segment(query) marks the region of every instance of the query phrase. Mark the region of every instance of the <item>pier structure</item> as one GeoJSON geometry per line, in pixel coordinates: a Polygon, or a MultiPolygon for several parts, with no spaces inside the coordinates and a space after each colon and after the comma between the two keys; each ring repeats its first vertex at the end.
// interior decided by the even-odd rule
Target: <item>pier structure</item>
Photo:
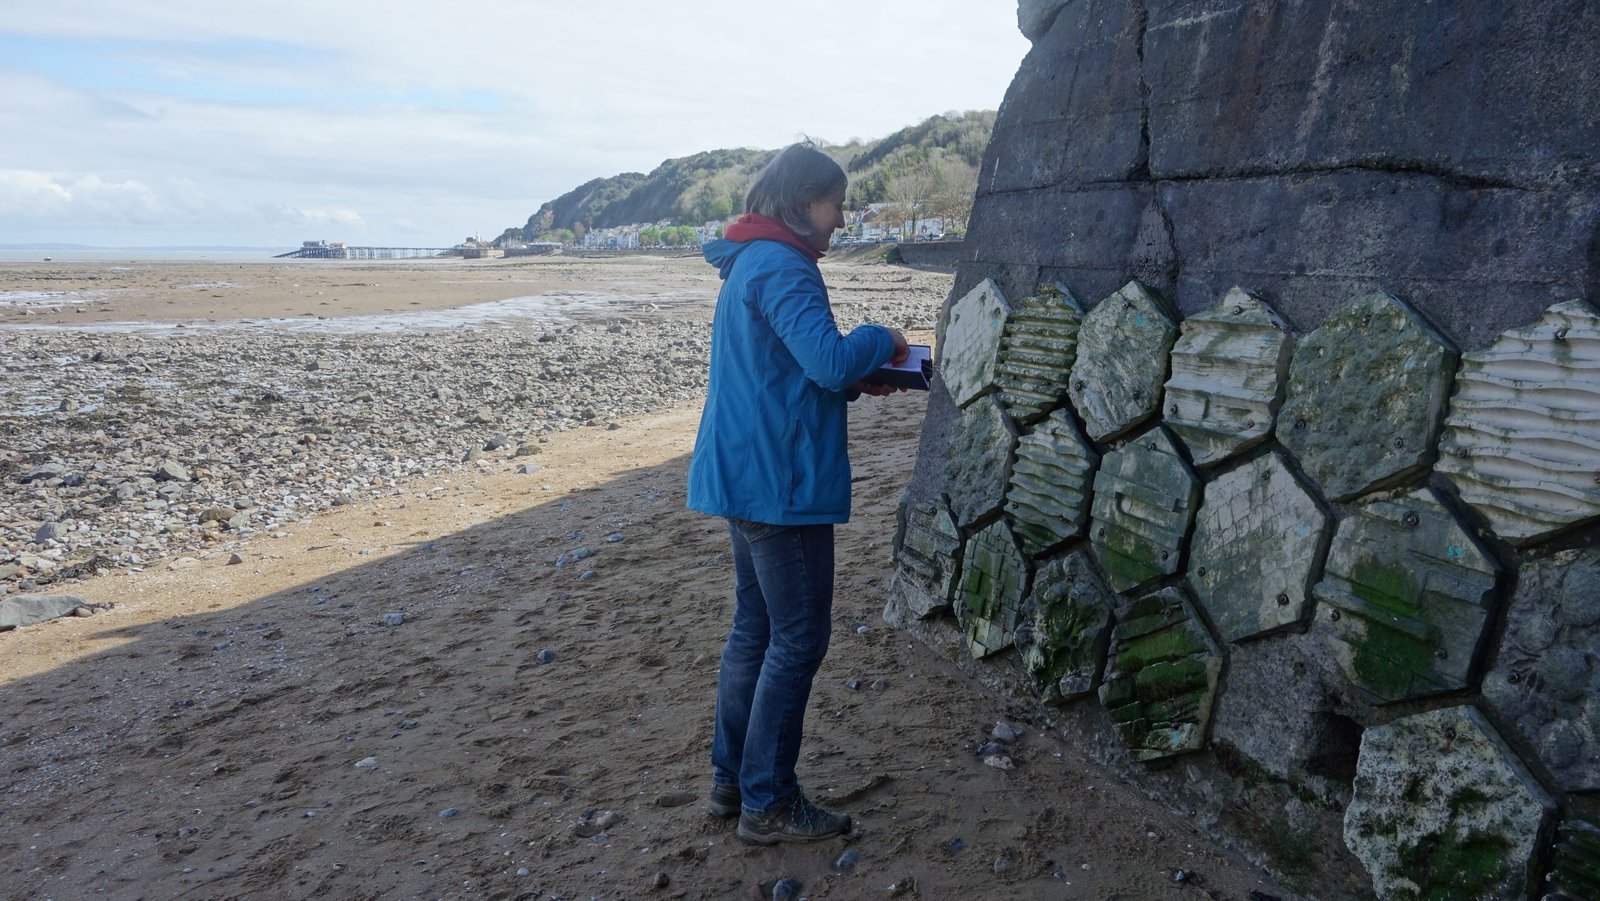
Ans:
{"type": "Polygon", "coordinates": [[[368,260],[426,258],[452,255],[461,253],[460,247],[452,248],[393,247],[350,246],[341,242],[305,241],[299,249],[276,255],[275,258],[368,260]]]}

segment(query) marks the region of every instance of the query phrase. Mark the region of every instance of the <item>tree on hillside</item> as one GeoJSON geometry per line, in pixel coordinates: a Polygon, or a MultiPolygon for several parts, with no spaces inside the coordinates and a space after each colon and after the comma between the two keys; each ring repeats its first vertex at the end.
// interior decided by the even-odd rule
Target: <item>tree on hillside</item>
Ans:
{"type": "Polygon", "coordinates": [[[926,164],[917,164],[900,171],[889,179],[885,186],[886,198],[895,219],[911,222],[912,232],[917,230],[917,221],[927,210],[927,204],[936,186],[936,179],[932,167],[926,164]]]}
{"type": "Polygon", "coordinates": [[[929,210],[941,218],[949,220],[956,229],[964,231],[973,206],[978,180],[978,169],[959,158],[951,159],[942,159],[938,171],[937,184],[929,199],[929,210]]]}

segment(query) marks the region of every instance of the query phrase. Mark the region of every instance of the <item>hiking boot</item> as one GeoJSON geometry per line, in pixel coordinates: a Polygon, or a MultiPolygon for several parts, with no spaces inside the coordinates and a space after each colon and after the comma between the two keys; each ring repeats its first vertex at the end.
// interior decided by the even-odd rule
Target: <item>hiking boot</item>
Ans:
{"type": "Polygon", "coordinates": [[[712,782],[704,808],[708,815],[724,819],[738,815],[741,811],[741,794],[737,784],[723,784],[712,782]]]}
{"type": "Polygon", "coordinates": [[[821,840],[844,834],[850,830],[852,823],[850,815],[829,812],[811,803],[799,789],[790,798],[764,813],[758,814],[742,811],[736,833],[744,843],[768,845],[783,842],[805,842],[821,840]]]}

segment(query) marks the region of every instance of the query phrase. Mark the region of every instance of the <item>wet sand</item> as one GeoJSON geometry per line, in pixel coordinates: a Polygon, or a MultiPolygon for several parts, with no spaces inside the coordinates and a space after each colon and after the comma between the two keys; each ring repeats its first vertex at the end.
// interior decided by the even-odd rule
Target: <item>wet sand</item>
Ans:
{"type": "MultiPolygon", "coordinates": [[[[852,407],[855,517],[839,530],[834,639],[812,698],[800,774],[814,798],[854,814],[860,835],[808,846],[748,848],[702,811],[718,654],[729,620],[731,575],[723,524],[684,509],[684,472],[699,412],[693,404],[552,434],[529,474],[509,457],[428,475],[241,542],[238,565],[222,553],[171,559],[48,589],[116,605],[108,611],[0,634],[0,807],[11,826],[0,840],[0,897],[325,898],[762,898],[779,877],[799,878],[806,898],[1208,898],[1293,897],[1187,824],[1136,793],[962,675],[948,659],[882,624],[896,501],[913,465],[925,395],[905,394],[852,407]],[[1022,727],[1010,771],[986,766],[974,752],[1000,720],[1022,727]],[[852,869],[833,866],[846,850],[860,857],[852,869]]],[[[0,342],[9,325],[380,314],[414,306],[433,311],[557,290],[634,296],[703,291],[705,301],[682,315],[708,317],[715,273],[693,261],[628,258],[413,266],[412,262],[256,267],[138,267],[134,273],[76,271],[24,276],[0,266],[0,290],[120,290],[103,307],[0,318],[0,342]]],[[[857,299],[931,290],[930,275],[887,266],[826,265],[843,308],[857,299]]]]}

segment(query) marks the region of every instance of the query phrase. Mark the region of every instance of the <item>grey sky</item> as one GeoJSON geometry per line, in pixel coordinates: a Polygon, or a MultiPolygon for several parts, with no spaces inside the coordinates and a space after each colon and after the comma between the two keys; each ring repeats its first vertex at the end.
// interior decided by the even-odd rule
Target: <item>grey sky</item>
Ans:
{"type": "Polygon", "coordinates": [[[1015,3],[968,0],[814,0],[800,5],[748,2],[507,2],[496,4],[301,2],[0,0],[0,243],[59,241],[111,246],[190,244],[295,245],[310,238],[396,246],[439,245],[521,224],[538,205],[591,178],[652,169],[664,159],[723,146],[779,147],[803,133],[826,140],[877,138],[939,112],[997,107],[1028,46],[1016,29],[1015,3]]]}

